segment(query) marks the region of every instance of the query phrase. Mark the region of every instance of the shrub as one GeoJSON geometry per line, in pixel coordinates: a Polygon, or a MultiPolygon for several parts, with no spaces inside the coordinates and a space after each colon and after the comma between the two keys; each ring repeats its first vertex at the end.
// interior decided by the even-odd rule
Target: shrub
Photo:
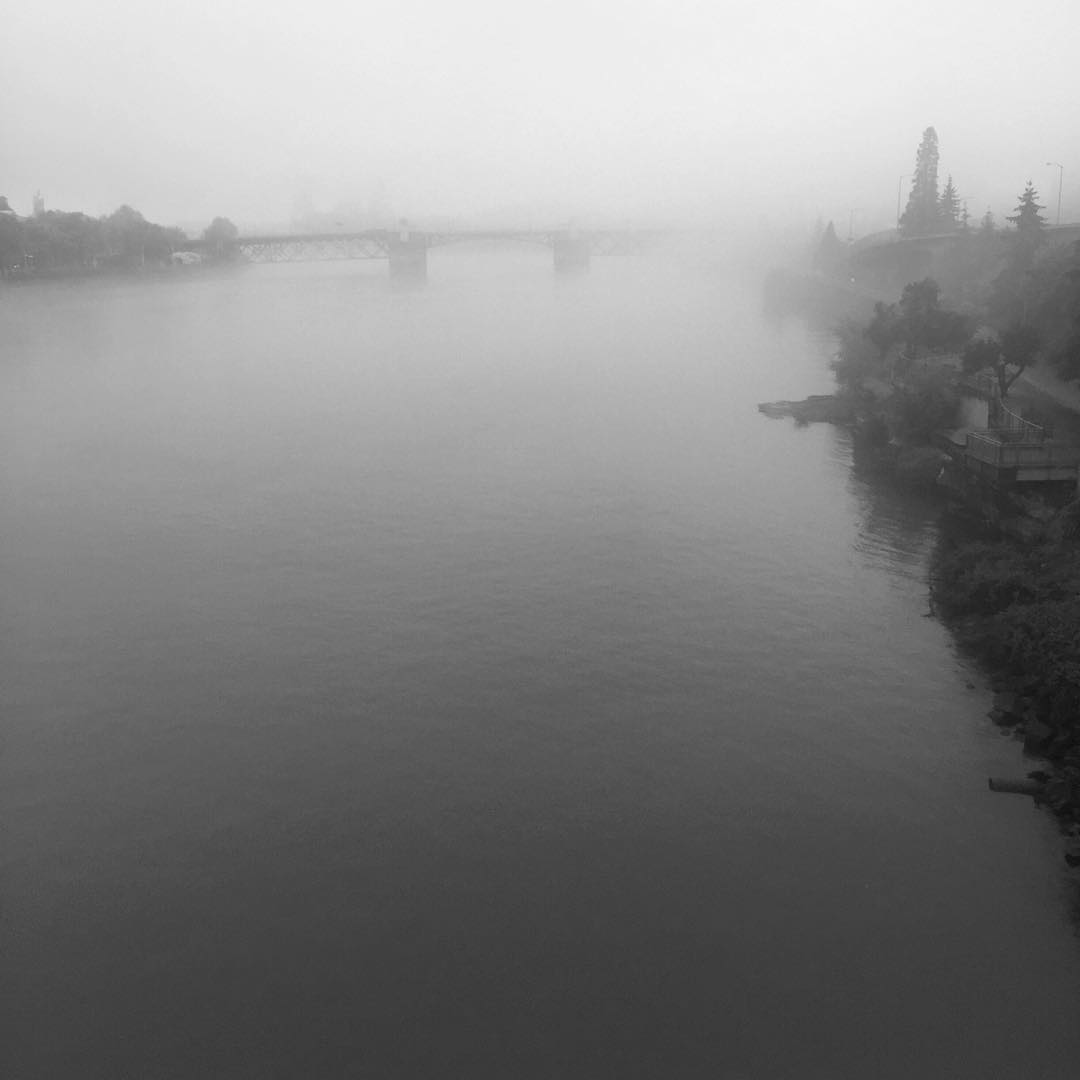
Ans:
{"type": "Polygon", "coordinates": [[[934,569],[932,592],[935,605],[946,616],[995,615],[1006,610],[1010,605],[1031,603],[1040,596],[1041,588],[1038,576],[1041,561],[1038,549],[1022,548],[1007,542],[983,542],[965,543],[939,555],[934,569]]]}
{"type": "Polygon", "coordinates": [[[1043,694],[1054,718],[1063,721],[1072,720],[1080,710],[1080,599],[1072,596],[1031,603],[1015,604],[997,616],[997,650],[1000,662],[1013,671],[1036,680],[1043,686],[1043,694]]]}
{"type": "Polygon", "coordinates": [[[840,324],[835,330],[838,341],[838,349],[836,357],[831,364],[837,383],[843,390],[852,391],[859,389],[864,379],[880,371],[880,356],[877,348],[867,335],[865,327],[855,320],[849,319],[840,324]]]}
{"type": "Polygon", "coordinates": [[[929,442],[937,432],[956,426],[960,405],[960,397],[949,375],[939,370],[928,369],[909,373],[902,386],[896,388],[890,403],[890,425],[895,435],[908,442],[929,442]]]}

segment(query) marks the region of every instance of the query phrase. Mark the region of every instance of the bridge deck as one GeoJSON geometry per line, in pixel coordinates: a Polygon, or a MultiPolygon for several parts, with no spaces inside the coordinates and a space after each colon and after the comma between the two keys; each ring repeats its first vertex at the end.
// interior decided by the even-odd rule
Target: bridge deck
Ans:
{"type": "MultiPolygon", "coordinates": [[[[529,243],[555,249],[567,241],[596,256],[638,254],[669,232],[656,229],[575,229],[545,229],[408,230],[383,229],[295,234],[272,234],[239,236],[232,245],[247,260],[257,262],[279,262],[389,259],[393,251],[407,248],[418,250],[453,244],[495,245],[529,243]]],[[[206,249],[209,245],[200,241],[190,245],[195,250],[206,249]]]]}

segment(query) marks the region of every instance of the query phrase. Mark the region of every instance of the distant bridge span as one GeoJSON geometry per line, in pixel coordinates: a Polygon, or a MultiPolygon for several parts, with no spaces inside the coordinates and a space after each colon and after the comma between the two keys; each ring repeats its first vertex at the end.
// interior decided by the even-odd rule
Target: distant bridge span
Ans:
{"type": "Polygon", "coordinates": [[[430,248],[457,243],[485,244],[532,243],[552,249],[556,271],[582,269],[588,266],[591,256],[638,255],[671,233],[667,230],[648,229],[448,230],[418,230],[402,227],[397,229],[379,229],[345,232],[239,236],[232,245],[245,260],[262,263],[283,262],[359,260],[388,260],[392,276],[423,277],[426,273],[427,253],[430,248]]]}

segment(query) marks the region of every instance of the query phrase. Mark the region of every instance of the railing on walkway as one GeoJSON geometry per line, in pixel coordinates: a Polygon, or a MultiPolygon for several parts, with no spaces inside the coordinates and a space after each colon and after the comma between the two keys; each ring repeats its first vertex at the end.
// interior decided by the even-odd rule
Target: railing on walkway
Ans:
{"type": "Polygon", "coordinates": [[[988,422],[992,431],[1004,433],[1009,440],[1021,443],[1043,443],[1049,435],[1046,427],[1028,420],[1010,409],[999,399],[993,399],[991,403],[988,422]]]}
{"type": "Polygon", "coordinates": [[[1023,442],[1010,439],[1002,439],[997,432],[969,432],[966,441],[966,451],[969,458],[1000,468],[1068,468],[1080,465],[1080,447],[1046,442],[1023,442]]]}
{"type": "Polygon", "coordinates": [[[989,401],[988,420],[988,429],[1008,441],[1037,444],[1053,436],[1052,429],[1025,418],[1006,406],[1001,397],[999,385],[996,376],[986,372],[974,372],[963,377],[962,384],[989,401]]]}

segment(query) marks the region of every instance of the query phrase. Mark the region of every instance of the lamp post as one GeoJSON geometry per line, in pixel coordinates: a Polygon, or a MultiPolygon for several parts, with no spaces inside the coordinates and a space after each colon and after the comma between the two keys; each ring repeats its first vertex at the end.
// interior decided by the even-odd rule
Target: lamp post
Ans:
{"type": "Polygon", "coordinates": [[[849,219],[848,242],[849,246],[853,241],[853,221],[855,213],[860,211],[863,208],[851,208],[849,211],[849,219]]]}
{"type": "Polygon", "coordinates": [[[1046,166],[1053,166],[1059,168],[1059,185],[1057,211],[1057,217],[1056,224],[1060,227],[1061,221],[1061,205],[1063,178],[1063,165],[1056,162],[1046,162],[1046,166]]]}
{"type": "Polygon", "coordinates": [[[902,185],[904,180],[912,177],[915,174],[903,174],[898,178],[897,199],[896,224],[897,234],[900,230],[901,206],[901,197],[902,185]]]}

